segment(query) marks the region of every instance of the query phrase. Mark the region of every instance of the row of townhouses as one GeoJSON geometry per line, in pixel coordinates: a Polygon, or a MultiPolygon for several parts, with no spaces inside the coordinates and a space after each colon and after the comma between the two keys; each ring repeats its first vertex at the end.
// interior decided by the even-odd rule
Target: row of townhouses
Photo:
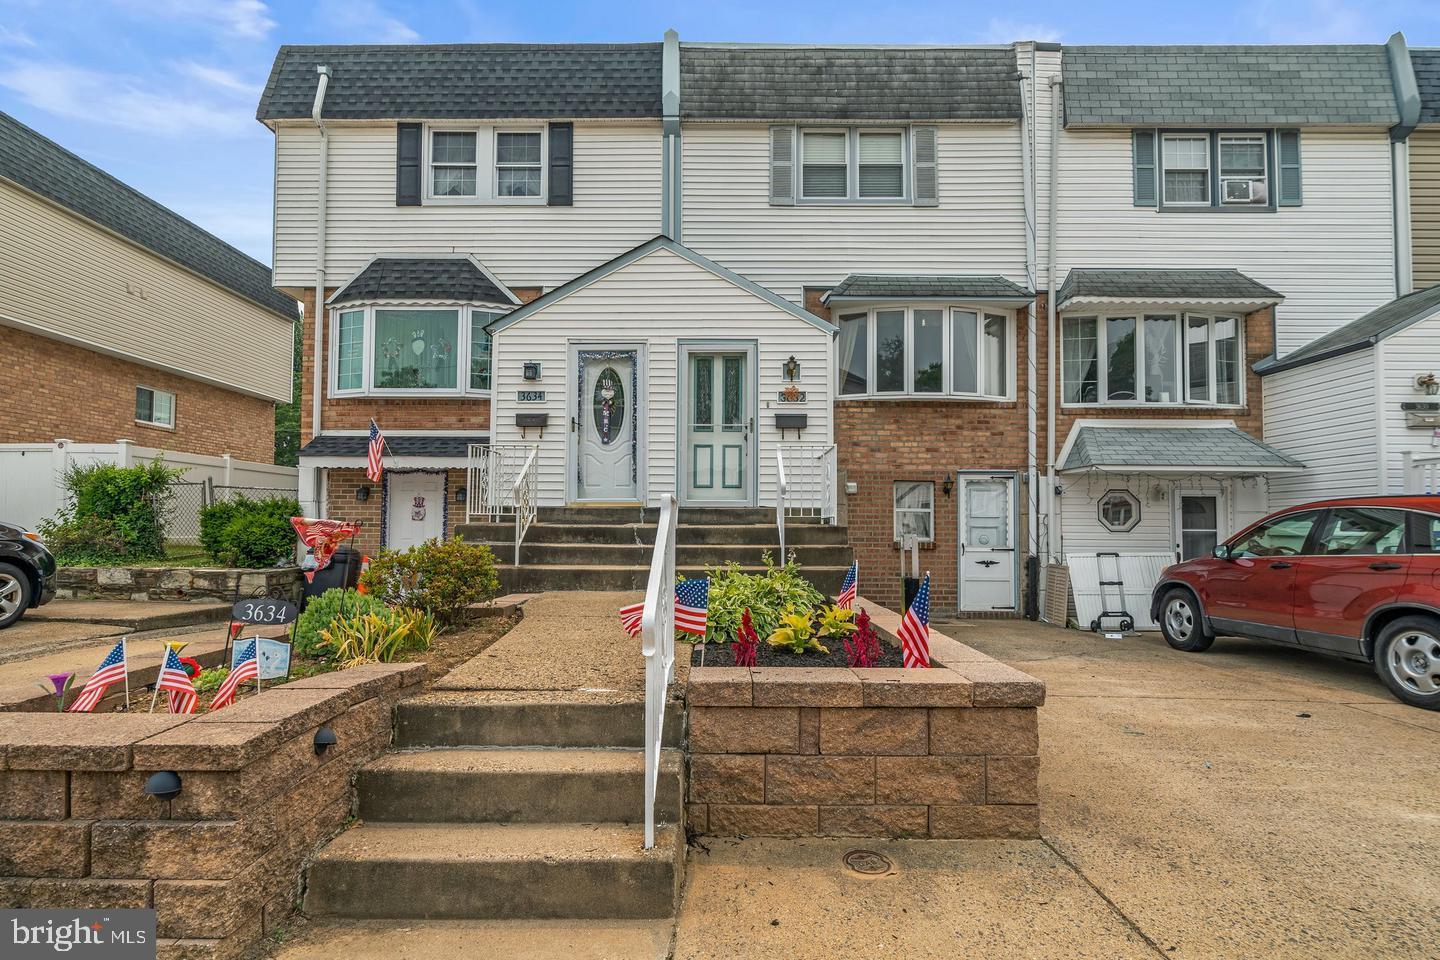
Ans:
{"type": "Polygon", "coordinates": [[[538,505],[651,504],[672,490],[689,508],[776,507],[814,512],[845,527],[870,597],[897,602],[904,537],[916,537],[938,609],[977,615],[1081,615],[1098,603],[1099,556],[1117,554],[1142,627],[1149,584],[1162,566],[1200,553],[1273,508],[1322,495],[1400,491],[1405,455],[1432,449],[1440,358],[1440,216],[1440,51],[1408,50],[1401,35],[1374,46],[790,46],[684,43],[671,31],[661,43],[613,45],[297,46],[280,49],[257,113],[275,135],[274,286],[305,304],[301,497],[318,514],[367,520],[362,546],[413,544],[504,504],[522,470],[538,505]],[[386,479],[371,485],[363,472],[372,418],[388,439],[386,479]]]}

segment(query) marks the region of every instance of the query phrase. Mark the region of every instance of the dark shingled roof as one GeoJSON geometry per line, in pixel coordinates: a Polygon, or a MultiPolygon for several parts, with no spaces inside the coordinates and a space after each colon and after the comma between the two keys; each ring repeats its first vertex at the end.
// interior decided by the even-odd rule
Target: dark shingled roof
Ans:
{"type": "Polygon", "coordinates": [[[271,269],[72,153],[8,115],[0,111],[0,176],[220,285],[292,321],[300,316],[298,303],[271,287],[271,269]]]}
{"type": "MultiPolygon", "coordinates": [[[[488,435],[431,435],[411,436],[386,434],[385,439],[387,456],[466,459],[469,444],[488,444],[488,435]]],[[[368,437],[364,435],[320,435],[311,439],[299,452],[299,456],[310,458],[329,457],[366,458],[368,450],[368,437]]]]}
{"type": "Polygon", "coordinates": [[[1399,120],[1386,49],[1380,45],[1244,46],[1067,46],[1064,51],[1064,109],[1066,125],[1297,125],[1320,124],[1392,125],[1399,120]]]}
{"type": "Polygon", "coordinates": [[[884,275],[856,275],[847,277],[828,293],[826,300],[842,298],[891,299],[920,298],[970,299],[1027,299],[1035,296],[1032,292],[1001,276],[929,275],[888,276],[884,275]]]}
{"type": "Polygon", "coordinates": [[[1256,373],[1267,374],[1315,362],[1368,347],[1440,311],[1440,283],[1388,302],[1354,321],[1328,333],[1279,359],[1268,358],[1255,365],[1256,373]]]}
{"type": "Polygon", "coordinates": [[[1420,123],[1440,123],[1440,49],[1418,49],[1411,51],[1411,60],[1416,76],[1421,102],[1420,123]]]}
{"type": "Polygon", "coordinates": [[[1122,269],[1074,268],[1068,274],[1058,294],[1058,302],[1062,304],[1071,299],[1083,297],[1108,297],[1165,301],[1208,299],[1241,300],[1280,300],[1283,295],[1233,269],[1122,269]]]}
{"type": "Polygon", "coordinates": [[[376,258],[330,299],[332,304],[360,301],[383,300],[450,300],[504,304],[515,302],[508,292],[501,289],[466,256],[429,258],[376,258]]]}
{"type": "Polygon", "coordinates": [[[326,119],[648,118],[661,118],[661,43],[636,44],[528,44],[281,46],[256,111],[259,121],[310,118],[321,64],[331,67],[331,77],[323,112],[326,119]]]}
{"type": "Polygon", "coordinates": [[[1138,469],[1161,467],[1281,470],[1300,468],[1304,465],[1234,427],[1120,427],[1086,425],[1079,427],[1076,438],[1059,470],[1067,471],[1098,467],[1134,467],[1138,469]]]}
{"type": "Polygon", "coordinates": [[[864,120],[902,121],[1015,119],[1021,115],[1014,50],[1007,48],[963,48],[783,47],[680,44],[681,116],[688,119],[864,120]]]}

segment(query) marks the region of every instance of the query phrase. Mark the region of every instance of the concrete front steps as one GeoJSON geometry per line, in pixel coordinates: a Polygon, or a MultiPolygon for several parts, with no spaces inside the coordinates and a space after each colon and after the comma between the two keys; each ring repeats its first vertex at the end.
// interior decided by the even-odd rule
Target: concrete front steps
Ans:
{"type": "Polygon", "coordinates": [[[673,916],[683,870],[681,729],[678,704],[668,714],[658,794],[656,846],[643,850],[643,703],[558,703],[542,693],[491,699],[482,691],[472,697],[454,693],[426,695],[397,705],[396,749],[361,769],[357,783],[361,825],[342,834],[319,854],[308,869],[304,911],[314,917],[409,920],[644,919],[673,916]]]}
{"type": "MultiPolygon", "coordinates": [[[[514,522],[461,524],[458,530],[462,538],[488,544],[501,562],[502,589],[513,592],[569,590],[644,590],[657,527],[657,511],[638,507],[578,506],[542,509],[521,545],[520,566],[514,565],[514,522]]],[[[682,508],[677,533],[677,571],[691,577],[733,560],[750,573],[762,571],[765,553],[776,563],[780,560],[779,540],[773,511],[753,508],[682,508]]],[[[788,520],[786,526],[786,549],[794,554],[804,576],[823,592],[836,593],[852,558],[845,528],[812,520],[788,520]]]]}

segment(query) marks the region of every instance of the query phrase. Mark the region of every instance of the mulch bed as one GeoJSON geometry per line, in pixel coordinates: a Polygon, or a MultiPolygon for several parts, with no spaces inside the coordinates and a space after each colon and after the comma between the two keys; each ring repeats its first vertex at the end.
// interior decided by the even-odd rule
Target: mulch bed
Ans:
{"type": "MultiPolygon", "coordinates": [[[[503,616],[491,615],[472,618],[453,630],[442,633],[428,649],[408,651],[394,662],[423,662],[427,664],[429,682],[442,677],[456,666],[469,660],[493,644],[510,630],[519,619],[518,615],[503,616]]],[[[327,659],[292,656],[290,681],[339,670],[340,665],[327,659]]],[[[147,688],[133,689],[128,709],[132,712],[149,712],[153,692],[147,688]]],[[[200,693],[196,713],[204,713],[216,693],[212,690],[200,693]]],[[[254,683],[247,682],[241,687],[240,700],[254,695],[254,683]]],[[[166,712],[166,700],[163,693],[154,710],[161,713],[166,712]]],[[[283,685],[284,681],[265,681],[262,691],[283,685]]]]}
{"type": "MultiPolygon", "coordinates": [[[[772,647],[762,641],[757,648],[756,665],[763,667],[845,667],[849,665],[843,641],[837,640],[832,644],[828,643],[830,654],[814,652],[796,654],[782,648],[772,647]]],[[[734,657],[729,644],[692,644],[691,666],[701,666],[702,650],[705,666],[734,666],[734,657]]],[[[882,636],[880,660],[872,666],[881,667],[903,667],[902,652],[898,646],[890,646],[882,636]]]]}

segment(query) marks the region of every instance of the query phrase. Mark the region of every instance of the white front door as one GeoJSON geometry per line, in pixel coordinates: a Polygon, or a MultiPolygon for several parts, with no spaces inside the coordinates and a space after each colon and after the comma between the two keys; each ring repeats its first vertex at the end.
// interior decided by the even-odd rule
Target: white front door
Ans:
{"type": "Polygon", "coordinates": [[[576,403],[578,471],[577,498],[583,500],[632,501],[637,499],[637,400],[635,393],[637,355],[635,351],[580,350],[579,357],[581,380],[576,403]]]}
{"type": "Polygon", "coordinates": [[[1013,503],[1014,479],[1006,476],[961,476],[957,477],[959,501],[959,609],[968,611],[1011,610],[1016,607],[1016,579],[1014,514],[1013,503]]]}
{"type": "Polygon", "coordinates": [[[686,365],[686,398],[683,432],[684,499],[688,502],[706,502],[746,504],[751,503],[751,441],[753,430],[749,392],[749,350],[726,351],[722,349],[692,348],[684,352],[683,361],[686,365]]]}
{"type": "Polygon", "coordinates": [[[1210,556],[1221,538],[1221,524],[1222,498],[1216,494],[1180,490],[1177,494],[1175,523],[1176,537],[1176,554],[1180,561],[1210,556]]]}
{"type": "Polygon", "coordinates": [[[388,477],[386,545],[391,549],[401,550],[444,536],[445,502],[445,475],[437,473],[405,473],[389,472],[388,477]]]}

